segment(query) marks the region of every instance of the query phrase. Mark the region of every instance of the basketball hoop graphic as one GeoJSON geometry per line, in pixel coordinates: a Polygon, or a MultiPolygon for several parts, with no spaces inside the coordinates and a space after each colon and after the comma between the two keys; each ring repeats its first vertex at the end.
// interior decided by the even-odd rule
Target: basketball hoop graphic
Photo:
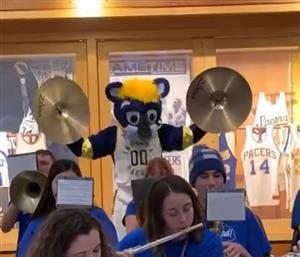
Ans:
{"type": "Polygon", "coordinates": [[[48,79],[51,78],[51,69],[50,62],[41,62],[37,63],[34,63],[30,65],[30,69],[34,76],[39,86],[48,79]]]}
{"type": "MultiPolygon", "coordinates": [[[[71,67],[70,59],[52,59],[54,60],[50,60],[50,65],[51,77],[59,76],[63,77],[67,77],[69,68],[71,67]]],[[[71,79],[73,78],[68,78],[71,79]]]]}
{"type": "Polygon", "coordinates": [[[52,59],[48,61],[34,63],[30,65],[30,69],[38,83],[38,87],[48,79],[56,76],[67,77],[69,68],[71,67],[71,63],[70,59],[52,59]]]}

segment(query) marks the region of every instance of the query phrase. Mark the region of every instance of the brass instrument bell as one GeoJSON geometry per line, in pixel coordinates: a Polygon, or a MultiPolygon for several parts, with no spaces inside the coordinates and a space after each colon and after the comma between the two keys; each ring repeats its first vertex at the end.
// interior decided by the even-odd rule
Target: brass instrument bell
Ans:
{"type": "Polygon", "coordinates": [[[27,213],[33,213],[35,210],[40,200],[47,178],[39,172],[35,171],[23,171],[14,177],[10,185],[10,197],[12,202],[21,210],[27,213]]]}

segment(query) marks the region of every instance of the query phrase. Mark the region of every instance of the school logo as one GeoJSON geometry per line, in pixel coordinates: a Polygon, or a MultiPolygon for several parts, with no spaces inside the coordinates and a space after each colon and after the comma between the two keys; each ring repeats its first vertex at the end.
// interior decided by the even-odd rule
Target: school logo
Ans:
{"type": "Polygon", "coordinates": [[[223,229],[221,233],[221,237],[223,241],[234,241],[236,238],[235,230],[230,226],[225,224],[223,224],[223,229]]]}

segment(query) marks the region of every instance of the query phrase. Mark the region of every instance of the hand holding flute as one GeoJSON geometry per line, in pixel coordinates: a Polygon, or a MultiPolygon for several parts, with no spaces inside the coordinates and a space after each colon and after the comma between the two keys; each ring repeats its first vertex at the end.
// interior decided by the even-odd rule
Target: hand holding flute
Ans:
{"type": "Polygon", "coordinates": [[[169,241],[179,237],[196,229],[204,227],[203,226],[202,222],[198,224],[187,228],[174,234],[164,237],[155,241],[142,246],[137,246],[130,249],[134,255],[135,254],[136,254],[152,248],[169,241]]]}

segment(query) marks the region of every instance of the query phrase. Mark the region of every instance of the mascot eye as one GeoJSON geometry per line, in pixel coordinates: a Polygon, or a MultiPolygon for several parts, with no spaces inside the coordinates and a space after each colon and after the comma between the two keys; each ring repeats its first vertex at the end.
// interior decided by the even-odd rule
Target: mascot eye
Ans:
{"type": "Polygon", "coordinates": [[[139,112],[131,111],[127,113],[126,116],[127,120],[129,123],[129,124],[133,125],[137,125],[139,121],[140,117],[140,113],[139,112]]]}
{"type": "Polygon", "coordinates": [[[155,110],[150,110],[147,112],[148,120],[150,123],[155,123],[157,119],[157,111],[155,110]]]}

